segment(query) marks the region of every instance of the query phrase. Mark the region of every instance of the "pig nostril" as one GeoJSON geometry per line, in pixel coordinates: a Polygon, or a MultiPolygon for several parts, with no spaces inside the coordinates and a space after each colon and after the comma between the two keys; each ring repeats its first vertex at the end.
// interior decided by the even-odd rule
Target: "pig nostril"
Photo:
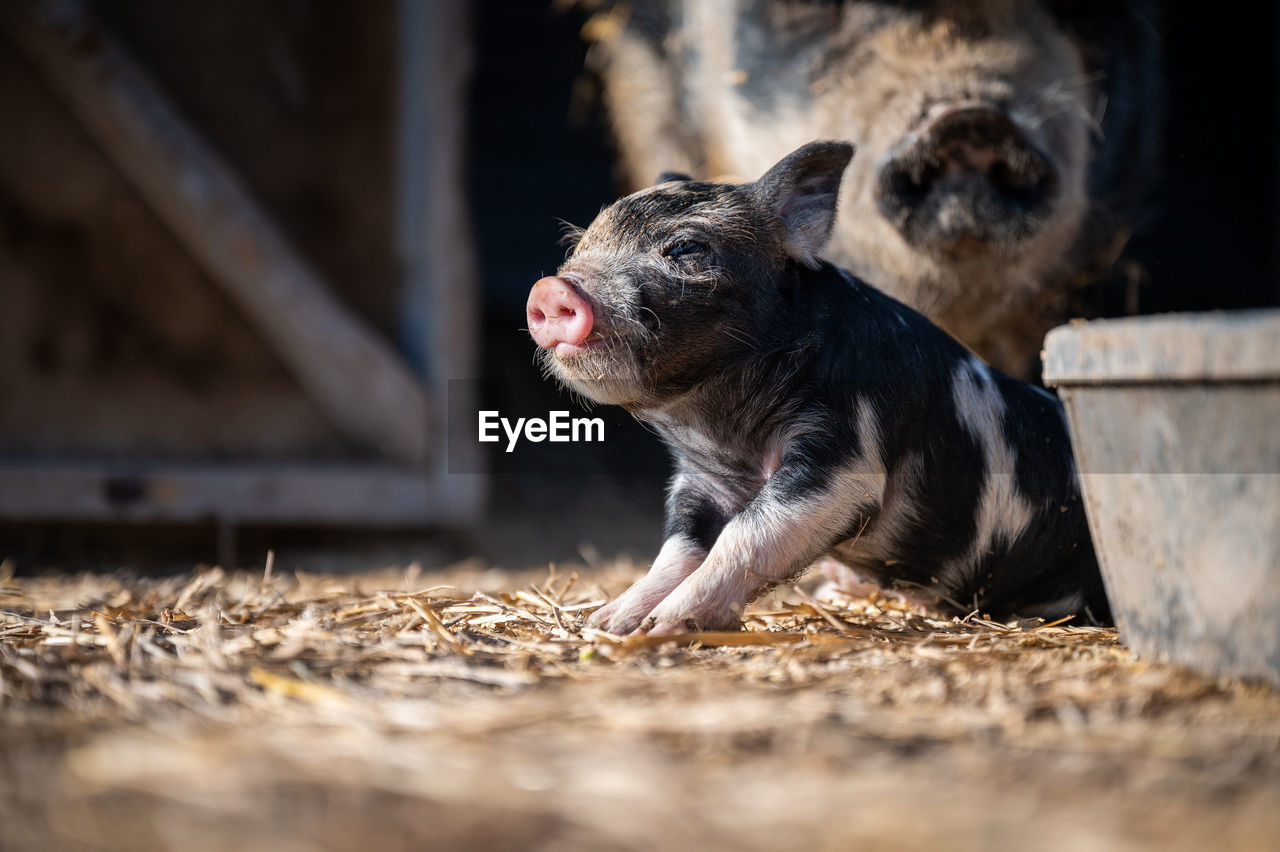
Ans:
{"type": "Polygon", "coordinates": [[[1010,195],[1020,195],[1034,188],[1035,183],[1033,175],[1012,168],[1006,162],[998,162],[993,165],[988,174],[988,178],[994,187],[1010,195]]]}
{"type": "Polygon", "coordinates": [[[898,221],[924,202],[932,189],[942,176],[941,163],[929,163],[921,159],[891,163],[882,170],[876,191],[877,201],[882,213],[892,221],[898,221]]]}

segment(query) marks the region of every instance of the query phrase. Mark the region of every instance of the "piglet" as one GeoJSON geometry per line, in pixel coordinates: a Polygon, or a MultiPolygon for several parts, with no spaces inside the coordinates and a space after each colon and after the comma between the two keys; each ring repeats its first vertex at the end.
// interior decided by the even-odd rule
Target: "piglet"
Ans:
{"type": "Polygon", "coordinates": [[[916,311],[818,257],[832,229],[842,175],[854,155],[851,144],[814,141],[784,158],[753,184],[700,183],[672,173],[605,208],[583,233],[559,273],[536,282],[527,301],[527,323],[549,374],[590,400],[621,406],[653,427],[671,448],[675,467],[666,504],[664,543],[647,575],[591,616],[590,625],[618,634],[640,631],[662,634],[733,627],[751,599],[825,557],[885,586],[904,588],[944,609],[1009,616],[1106,620],[1109,612],[1082,507],[1063,411],[1055,396],[995,371],[916,311]]]}

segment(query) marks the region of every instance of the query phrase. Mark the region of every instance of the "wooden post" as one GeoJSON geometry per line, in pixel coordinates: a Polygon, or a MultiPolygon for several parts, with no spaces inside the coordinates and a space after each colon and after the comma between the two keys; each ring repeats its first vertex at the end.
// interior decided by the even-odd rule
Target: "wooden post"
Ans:
{"type": "Polygon", "coordinates": [[[422,385],[387,344],[336,301],[321,278],[290,245],[279,228],[251,196],[231,167],[188,125],[109,34],[96,24],[79,1],[4,0],[0,5],[0,23],[74,115],[192,255],[245,314],[339,431],[402,462],[419,467],[428,461],[428,396],[422,385]]]}
{"type": "Polygon", "coordinates": [[[399,0],[396,250],[402,273],[402,349],[422,374],[434,382],[475,378],[476,277],[466,187],[466,95],[472,60],[469,36],[467,0],[399,0]]]}
{"type": "MultiPolygon", "coordinates": [[[[468,0],[398,0],[398,77],[395,250],[401,273],[401,349],[427,382],[431,397],[439,402],[437,411],[448,405],[470,406],[477,390],[477,281],[466,184],[467,93],[472,61],[468,0]],[[462,380],[450,393],[449,381],[462,380]]],[[[484,478],[471,474],[449,476],[448,487],[461,501],[478,508],[483,498],[484,478]]],[[[452,454],[470,470],[479,470],[479,444],[461,441],[452,454]]],[[[432,474],[448,477],[445,459],[438,459],[432,474]]]]}

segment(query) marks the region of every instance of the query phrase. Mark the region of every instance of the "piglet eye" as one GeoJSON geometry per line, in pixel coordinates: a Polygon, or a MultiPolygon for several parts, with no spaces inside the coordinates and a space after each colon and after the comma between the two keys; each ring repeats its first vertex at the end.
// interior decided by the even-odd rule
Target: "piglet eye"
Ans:
{"type": "Polygon", "coordinates": [[[693,257],[703,253],[708,249],[707,245],[703,243],[691,240],[683,240],[672,244],[668,246],[663,250],[663,254],[668,257],[677,259],[693,257]]]}

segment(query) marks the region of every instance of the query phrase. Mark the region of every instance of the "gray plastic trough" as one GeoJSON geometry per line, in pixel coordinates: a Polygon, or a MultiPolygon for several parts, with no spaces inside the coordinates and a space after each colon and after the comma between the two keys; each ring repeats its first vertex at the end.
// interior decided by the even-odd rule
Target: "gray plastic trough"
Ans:
{"type": "Polygon", "coordinates": [[[1122,639],[1140,656],[1178,662],[1210,674],[1258,677],[1280,684],[1280,310],[1173,315],[1079,323],[1052,330],[1045,340],[1044,377],[1065,403],[1090,526],[1122,639]]]}

